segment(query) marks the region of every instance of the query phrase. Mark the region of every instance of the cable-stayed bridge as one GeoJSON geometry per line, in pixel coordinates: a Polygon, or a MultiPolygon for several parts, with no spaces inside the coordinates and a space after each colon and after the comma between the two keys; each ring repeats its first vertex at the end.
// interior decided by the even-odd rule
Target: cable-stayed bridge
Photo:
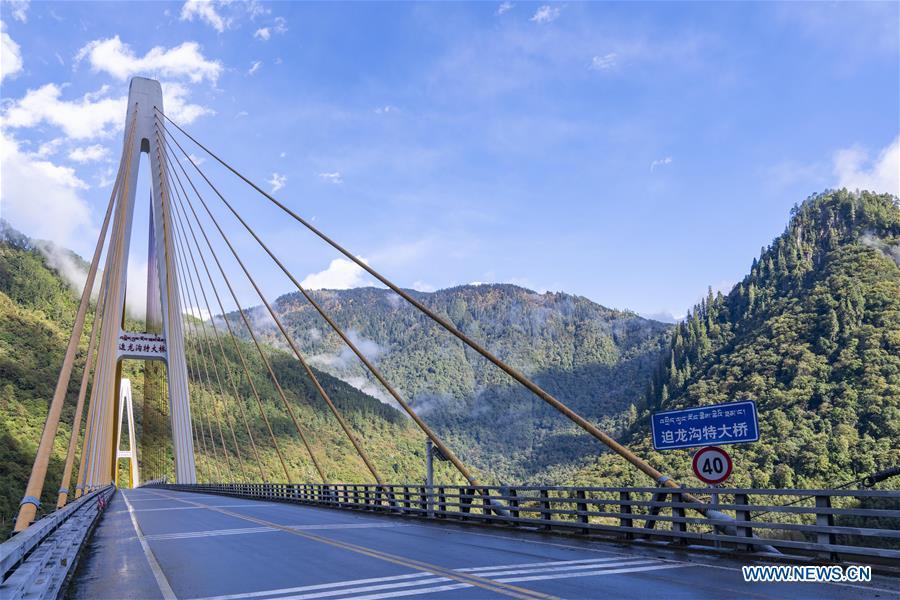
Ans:
{"type": "MultiPolygon", "coordinates": [[[[432,595],[478,597],[720,597],[728,595],[791,597],[798,593],[790,585],[745,583],[740,565],[765,559],[791,564],[815,562],[876,565],[889,571],[900,558],[899,492],[872,490],[770,490],[685,488],[622,445],[291,209],[165,115],[159,83],[138,77],[131,82],[120,163],[15,528],[18,533],[1,547],[2,597],[55,597],[68,585],[72,596],[95,598],[385,598],[432,595]],[[430,426],[296,277],[193,154],[199,153],[295,226],[340,253],[476,353],[647,476],[645,488],[489,486],[430,426]],[[258,251],[277,267],[420,431],[430,450],[453,466],[452,479],[403,482],[386,480],[365,444],[329,393],[254,276],[233,231],[251,237],[258,251]],[[297,414],[239,295],[249,284],[283,342],[368,473],[368,484],[337,481],[324,460],[327,451],[310,442],[310,426],[297,414]],[[141,331],[128,330],[125,314],[130,244],[143,154],[149,159],[150,203],[146,324],[141,331]],[[86,333],[88,341],[56,510],[37,520],[49,464],[80,343],[86,333]],[[269,384],[316,480],[307,481],[278,440],[257,381],[269,384]],[[144,361],[142,439],[137,442],[130,380],[122,376],[124,360],[144,361]],[[232,397],[234,409],[191,393],[190,382],[224,398],[232,397]],[[255,435],[241,390],[247,389],[265,433],[255,435]],[[89,332],[85,326],[98,273],[99,291],[89,332]],[[226,306],[236,308],[235,318],[195,318],[186,307],[206,315],[227,315],[226,306]],[[128,485],[118,492],[120,459],[127,459],[128,485]],[[236,373],[226,366],[233,357],[241,368],[236,373]]],[[[899,587],[888,579],[805,585],[803,594],[839,598],[859,591],[893,593],[899,587]]]]}

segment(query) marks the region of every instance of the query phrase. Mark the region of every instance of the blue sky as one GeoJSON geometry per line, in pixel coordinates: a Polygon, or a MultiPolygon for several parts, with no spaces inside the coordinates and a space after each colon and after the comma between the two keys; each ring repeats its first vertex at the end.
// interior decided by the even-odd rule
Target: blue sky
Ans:
{"type": "MultiPolygon", "coordinates": [[[[16,227],[90,255],[103,212],[121,142],[128,77],[143,74],[163,81],[167,113],[265,188],[403,286],[429,290],[472,282],[513,282],[533,289],[579,293],[599,303],[647,314],[681,315],[711,287],[725,289],[742,277],[756,253],[784,229],[792,205],[826,188],[846,185],[900,194],[900,3],[429,3],[102,3],[2,2],[2,212],[16,227]]],[[[201,165],[311,288],[365,285],[360,273],[207,160],[201,165]]],[[[228,224],[270,297],[290,291],[291,286],[232,223],[228,224]]],[[[136,274],[146,259],[146,216],[139,210],[132,256],[136,274]]],[[[250,286],[240,285],[242,301],[255,304],[250,286]]]]}

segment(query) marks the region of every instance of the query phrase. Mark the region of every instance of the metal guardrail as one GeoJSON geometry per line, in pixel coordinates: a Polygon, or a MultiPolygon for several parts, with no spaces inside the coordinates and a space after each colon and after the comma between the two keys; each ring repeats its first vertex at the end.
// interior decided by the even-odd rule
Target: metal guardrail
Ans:
{"type": "Polygon", "coordinates": [[[112,485],[92,492],[35,522],[22,532],[0,545],[0,598],[56,598],[74,567],[78,553],[100,514],[100,500],[108,501],[116,488],[112,485]]]}
{"type": "Polygon", "coordinates": [[[712,488],[651,488],[500,486],[490,487],[351,484],[233,484],[158,485],[162,488],[340,508],[400,514],[442,520],[454,520],[605,536],[623,540],[667,542],[678,545],[706,546],[752,553],[762,542],[788,554],[838,561],[842,555],[893,560],[900,559],[900,491],[712,488]],[[682,492],[707,497],[713,491],[717,497],[715,505],[682,501],[682,492]],[[729,519],[710,519],[689,510],[713,506],[729,519]]]}

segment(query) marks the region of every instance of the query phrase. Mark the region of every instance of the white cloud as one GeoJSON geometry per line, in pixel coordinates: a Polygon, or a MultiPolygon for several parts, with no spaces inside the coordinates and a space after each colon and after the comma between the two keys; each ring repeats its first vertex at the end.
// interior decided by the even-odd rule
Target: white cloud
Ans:
{"type": "Polygon", "coordinates": [[[272,34],[283,34],[287,31],[286,20],[282,17],[277,17],[274,21],[273,25],[257,29],[254,34],[255,37],[264,41],[268,41],[272,36],[272,34]]]}
{"type": "Polygon", "coordinates": [[[33,127],[42,123],[47,123],[58,126],[71,139],[87,139],[107,136],[121,128],[125,115],[126,97],[97,99],[97,94],[106,94],[106,88],[102,88],[99,92],[85,95],[80,100],[66,101],[60,99],[62,91],[60,87],[51,83],[34,90],[29,90],[23,98],[10,104],[3,114],[3,125],[10,127],[33,127]]]}
{"type": "Polygon", "coordinates": [[[270,185],[273,193],[278,191],[284,188],[286,184],[287,178],[285,175],[280,174],[273,172],[271,178],[267,181],[270,185]]]}
{"type": "Polygon", "coordinates": [[[248,71],[248,75],[254,75],[259,69],[262,65],[262,61],[255,61],[253,63],[248,71]]]}
{"type": "Polygon", "coordinates": [[[683,320],[685,315],[682,312],[679,316],[675,313],[679,311],[662,310],[654,313],[641,313],[642,317],[660,322],[673,324],[683,320]]]}
{"type": "MultiPolygon", "coordinates": [[[[197,104],[193,104],[188,101],[189,90],[182,84],[169,82],[162,82],[161,84],[163,95],[163,100],[165,113],[175,121],[181,124],[190,124],[198,118],[203,116],[216,114],[214,110],[197,104]]],[[[122,117],[124,120],[124,112],[122,117]]]]}
{"type": "MultiPolygon", "coordinates": [[[[331,261],[327,269],[316,273],[309,274],[301,283],[304,288],[312,290],[317,289],[348,289],[362,286],[368,283],[368,279],[364,270],[356,264],[348,259],[339,258],[331,261]]],[[[364,263],[369,264],[366,259],[359,257],[364,263]]]]}
{"type": "Polygon", "coordinates": [[[193,21],[195,17],[213,27],[217,32],[221,33],[231,26],[233,19],[224,17],[217,12],[216,5],[212,0],[187,0],[182,7],[180,15],[180,20],[193,21]]]}
{"type": "Polygon", "coordinates": [[[96,187],[103,189],[112,186],[115,180],[116,170],[113,166],[109,165],[106,169],[95,176],[95,178],[98,182],[96,187]]]}
{"type": "Polygon", "coordinates": [[[33,237],[52,240],[57,244],[80,249],[83,245],[75,242],[95,236],[89,206],[79,193],[88,187],[86,183],[77,177],[73,169],[56,165],[22,151],[17,141],[0,130],[0,160],[3,176],[0,180],[0,202],[3,208],[3,217],[19,229],[33,237]]]}
{"type": "Polygon", "coordinates": [[[673,159],[670,155],[661,159],[653,160],[650,165],[650,172],[654,171],[658,167],[663,166],[671,164],[673,159]]]}
{"type": "Polygon", "coordinates": [[[134,75],[143,74],[152,74],[175,78],[185,77],[196,84],[205,79],[215,83],[221,73],[223,67],[218,61],[208,60],[204,57],[197,42],[185,42],[169,49],[158,46],[151,49],[142,57],[137,56],[128,44],[124,44],[118,36],[103,40],[95,40],[82,47],[75,56],[76,64],[87,57],[94,72],[105,72],[120,80],[124,80],[134,75]]]}
{"type": "Polygon", "coordinates": [[[71,150],[68,155],[69,159],[79,163],[84,163],[97,161],[102,159],[107,156],[108,152],[107,148],[99,144],[83,147],[77,147],[71,150]]]}
{"type": "Polygon", "coordinates": [[[189,307],[182,311],[186,314],[203,321],[209,321],[212,316],[210,312],[204,308],[200,307],[189,307]]]}
{"type": "Polygon", "coordinates": [[[617,53],[608,53],[602,56],[593,56],[591,64],[589,68],[592,70],[608,70],[612,68],[616,65],[617,57],[617,53]]]}
{"type": "MultiPolygon", "coordinates": [[[[77,262],[70,251],[48,240],[37,240],[34,246],[43,254],[48,265],[59,273],[76,295],[80,295],[86,282],[88,273],[83,264],[77,262]]],[[[91,295],[96,297],[99,291],[101,277],[95,277],[94,288],[91,295]]]]}
{"type": "Polygon", "coordinates": [[[320,178],[327,182],[335,184],[339,184],[343,183],[342,176],[341,172],[324,172],[317,174],[320,178]]]}
{"type": "Polygon", "coordinates": [[[426,282],[419,281],[415,281],[411,286],[412,289],[422,292],[426,292],[428,293],[436,291],[437,288],[433,285],[426,282]]]}
{"type": "Polygon", "coordinates": [[[374,112],[377,114],[386,114],[394,112],[398,112],[400,110],[396,106],[390,105],[386,105],[381,107],[376,108],[374,112]]]}
{"type": "Polygon", "coordinates": [[[511,10],[514,6],[511,2],[505,1],[500,4],[497,9],[496,14],[498,15],[502,15],[511,10]]]}
{"type": "Polygon", "coordinates": [[[545,5],[541,5],[531,18],[531,21],[539,24],[543,24],[551,22],[557,19],[560,14],[560,8],[555,6],[545,5]]]}
{"type": "Polygon", "coordinates": [[[20,47],[5,31],[5,23],[0,19],[0,82],[9,77],[14,76],[22,70],[23,64],[20,47]]]}
{"type": "Polygon", "coordinates": [[[58,151],[60,147],[65,141],[63,138],[56,138],[46,142],[42,143],[36,152],[32,155],[37,158],[46,158],[55,155],[58,151]]]}
{"type": "Polygon", "coordinates": [[[834,174],[838,181],[838,187],[845,187],[851,190],[860,189],[900,196],[900,135],[893,142],[880,151],[877,158],[870,160],[868,152],[858,146],[840,150],[834,155],[834,174]]]}
{"type": "Polygon", "coordinates": [[[9,11],[15,20],[25,23],[27,22],[27,12],[30,4],[30,0],[5,0],[4,4],[5,4],[9,7],[9,11]]]}
{"type": "Polygon", "coordinates": [[[189,153],[188,157],[190,161],[194,164],[198,166],[204,163],[205,162],[205,158],[203,157],[199,157],[193,154],[194,153],[189,153]]]}
{"type": "Polygon", "coordinates": [[[235,118],[240,118],[248,116],[250,114],[246,111],[243,110],[236,113],[235,118]]]}
{"type": "Polygon", "coordinates": [[[866,246],[876,249],[880,251],[895,262],[900,267],[900,243],[896,243],[892,244],[884,239],[877,236],[871,233],[865,233],[860,239],[861,243],[866,246]]]}

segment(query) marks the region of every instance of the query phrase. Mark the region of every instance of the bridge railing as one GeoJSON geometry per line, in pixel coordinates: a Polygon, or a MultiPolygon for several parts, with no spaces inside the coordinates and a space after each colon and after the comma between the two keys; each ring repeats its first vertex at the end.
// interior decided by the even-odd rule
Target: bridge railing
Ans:
{"type": "Polygon", "coordinates": [[[0,544],[0,598],[37,597],[56,597],[64,582],[75,566],[78,553],[102,511],[101,504],[107,502],[116,489],[110,485],[86,495],[45,516],[14,537],[0,544]]]}
{"type": "Polygon", "coordinates": [[[728,488],[648,488],[528,486],[495,486],[491,487],[351,484],[263,484],[209,484],[164,486],[173,489],[365,511],[392,513],[440,520],[459,521],[610,537],[625,540],[713,547],[749,552],[759,551],[763,544],[784,553],[836,560],[845,555],[893,560],[900,559],[900,490],[784,490],[728,488]],[[684,501],[685,492],[713,502],[706,504],[684,501]],[[712,520],[697,511],[715,508],[723,516],[712,520]]]}

